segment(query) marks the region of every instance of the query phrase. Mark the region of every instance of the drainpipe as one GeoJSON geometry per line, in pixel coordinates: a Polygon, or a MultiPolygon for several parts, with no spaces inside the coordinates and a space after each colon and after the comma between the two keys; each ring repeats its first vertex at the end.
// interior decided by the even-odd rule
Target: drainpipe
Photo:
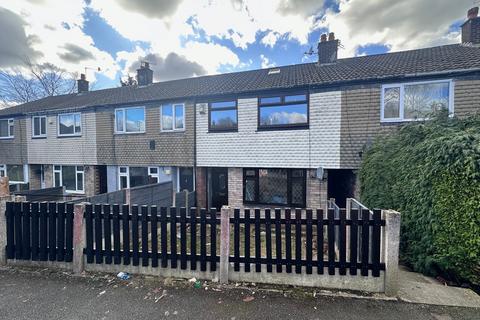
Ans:
{"type": "MultiPolygon", "coordinates": [[[[197,182],[197,176],[196,178],[197,170],[197,151],[196,138],[197,132],[196,128],[197,114],[196,104],[197,102],[196,97],[193,101],[194,119],[194,123],[193,152],[194,153],[193,158],[193,172],[194,178],[193,176],[194,184],[194,188],[195,192],[197,190],[196,186],[197,182]]],[[[197,206],[198,196],[196,193],[195,200],[195,206],[197,206]]]]}

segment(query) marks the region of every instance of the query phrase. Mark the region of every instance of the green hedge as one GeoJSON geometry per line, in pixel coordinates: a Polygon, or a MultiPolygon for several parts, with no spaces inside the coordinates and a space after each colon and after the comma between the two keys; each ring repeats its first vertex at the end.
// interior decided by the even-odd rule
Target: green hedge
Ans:
{"type": "Polygon", "coordinates": [[[476,285],[480,285],[480,116],[474,116],[464,119],[451,118],[441,112],[433,120],[422,123],[412,123],[377,139],[371,148],[366,151],[360,173],[361,199],[368,206],[394,209],[400,211],[402,215],[401,244],[401,259],[415,270],[427,274],[436,275],[440,272],[457,281],[468,281],[476,285]]]}

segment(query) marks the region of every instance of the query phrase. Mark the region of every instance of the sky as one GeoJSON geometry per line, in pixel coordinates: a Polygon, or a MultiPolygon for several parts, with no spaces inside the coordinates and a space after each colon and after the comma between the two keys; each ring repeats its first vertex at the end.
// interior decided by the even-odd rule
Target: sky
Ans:
{"type": "Polygon", "coordinates": [[[185,0],[179,1],[155,0],[0,0],[0,71],[18,70],[26,58],[35,63],[50,63],[71,73],[86,73],[93,90],[119,86],[121,77],[135,75],[141,61],[148,61],[154,71],[154,82],[212,74],[240,71],[316,61],[317,56],[304,54],[313,46],[314,51],[322,33],[334,32],[342,45],[338,53],[340,58],[412,49],[460,42],[459,28],[465,19],[467,10],[474,5],[472,0],[232,0],[185,0]]]}

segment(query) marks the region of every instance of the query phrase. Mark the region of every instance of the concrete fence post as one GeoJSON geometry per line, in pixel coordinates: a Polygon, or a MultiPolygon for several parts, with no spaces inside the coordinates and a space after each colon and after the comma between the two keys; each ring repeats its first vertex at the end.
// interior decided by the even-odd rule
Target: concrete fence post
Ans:
{"type": "Polygon", "coordinates": [[[228,283],[229,275],[229,266],[230,244],[230,215],[231,209],[225,205],[221,210],[221,222],[220,245],[220,270],[219,281],[224,284],[228,283]]]}
{"type": "Polygon", "coordinates": [[[6,202],[11,200],[11,198],[9,197],[0,197],[0,265],[6,265],[6,247],[7,243],[6,228],[6,217],[5,213],[6,209],[6,202]]]}
{"type": "Polygon", "coordinates": [[[400,227],[401,219],[401,213],[391,210],[384,210],[383,213],[386,222],[385,227],[385,281],[384,279],[385,293],[388,296],[395,296],[398,291],[398,276],[399,268],[398,264],[399,260],[400,227]]]}
{"type": "Polygon", "coordinates": [[[125,195],[125,204],[130,205],[131,205],[131,192],[130,188],[126,188],[128,189],[124,189],[125,195]]]}
{"type": "Polygon", "coordinates": [[[85,204],[76,204],[74,208],[74,218],[73,241],[73,270],[75,274],[81,274],[84,270],[84,255],[83,251],[85,247],[86,239],[84,223],[85,204]]]}

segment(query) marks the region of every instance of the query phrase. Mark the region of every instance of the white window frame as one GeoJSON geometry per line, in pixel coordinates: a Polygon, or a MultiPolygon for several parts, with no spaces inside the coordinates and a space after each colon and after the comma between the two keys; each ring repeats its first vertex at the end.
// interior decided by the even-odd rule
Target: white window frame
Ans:
{"type": "Polygon", "coordinates": [[[66,113],[58,114],[57,117],[57,135],[60,137],[69,137],[81,136],[82,134],[83,129],[82,126],[82,114],[79,112],[75,112],[73,113],[66,113]],[[75,122],[75,116],[78,115],[80,116],[80,130],[79,132],[75,132],[75,127],[76,129],[75,123],[74,124],[74,133],[70,134],[61,134],[60,131],[60,117],[63,116],[70,116],[73,115],[74,117],[74,122],[75,122]]]}
{"type": "Polygon", "coordinates": [[[14,120],[13,118],[9,118],[7,119],[0,119],[0,121],[7,121],[8,132],[8,136],[0,136],[0,140],[5,139],[13,139],[14,137],[14,120]]]}
{"type": "Polygon", "coordinates": [[[160,124],[161,132],[170,132],[179,131],[177,132],[185,131],[186,124],[185,123],[185,103],[173,103],[169,104],[165,104],[160,106],[160,124]],[[172,118],[173,116],[172,123],[172,129],[164,129],[163,126],[163,107],[168,105],[171,105],[172,109],[172,118]],[[183,111],[183,128],[176,128],[176,110],[175,106],[181,106],[183,111]]]}
{"type": "Polygon", "coordinates": [[[160,179],[160,169],[159,167],[149,166],[148,169],[148,176],[152,178],[154,178],[158,181],[155,183],[159,183],[160,179]],[[155,169],[158,171],[155,173],[151,173],[151,169],[155,169]]]}
{"type": "Polygon", "coordinates": [[[117,170],[118,170],[118,190],[122,190],[121,185],[121,177],[126,177],[127,179],[127,188],[125,189],[129,189],[130,187],[130,181],[129,170],[129,166],[119,166],[117,170]],[[126,168],[126,172],[122,173],[121,171],[121,168],[126,168]]]}
{"type": "MultiPolygon", "coordinates": [[[[69,190],[65,189],[66,194],[67,193],[84,194],[85,192],[85,166],[81,165],[64,165],[67,166],[71,166],[75,167],[75,186],[76,190],[69,190]],[[77,189],[78,187],[78,181],[77,179],[80,172],[82,175],[82,183],[83,189],[77,189]],[[79,170],[78,167],[83,167],[83,170],[79,170]]],[[[62,165],[53,165],[53,183],[54,187],[58,187],[63,186],[63,175],[62,171],[64,166],[62,165]],[[55,177],[55,173],[59,173],[60,179],[60,186],[56,185],[55,177]],[[60,169],[55,169],[56,166],[60,167],[60,169]]]]}
{"type": "Polygon", "coordinates": [[[146,113],[145,106],[134,106],[130,107],[116,108],[114,111],[114,133],[117,134],[140,134],[145,133],[146,127],[146,113]],[[145,121],[144,129],[143,131],[127,132],[126,129],[126,110],[128,110],[129,109],[143,109],[144,117],[144,123],[145,121]],[[123,113],[123,130],[119,131],[117,127],[117,111],[122,111],[123,113]]]}
{"type": "Polygon", "coordinates": [[[8,175],[7,174],[6,164],[0,164],[0,177],[4,177],[8,175]]]}
{"type": "MultiPolygon", "coordinates": [[[[29,171],[28,168],[29,170],[28,164],[25,164],[21,166],[23,166],[23,170],[24,180],[22,181],[17,181],[9,180],[9,184],[24,184],[28,183],[29,179],[29,174],[28,176],[29,171]]],[[[8,172],[7,167],[9,166],[6,164],[0,164],[0,177],[4,176],[8,176],[8,172]]]]}
{"type": "Polygon", "coordinates": [[[47,136],[47,116],[33,116],[32,119],[32,137],[37,138],[43,138],[47,136]],[[39,135],[35,135],[35,119],[39,119],[40,129],[40,133],[39,135]],[[41,132],[41,119],[45,119],[45,132],[43,135],[41,132]]]}
{"type": "Polygon", "coordinates": [[[404,116],[404,90],[405,86],[412,85],[428,84],[439,83],[449,83],[449,115],[453,117],[454,111],[454,81],[451,79],[446,79],[444,80],[423,81],[415,82],[411,82],[390,84],[382,85],[381,90],[381,105],[380,110],[382,123],[387,123],[421,121],[429,120],[429,118],[405,119],[404,116]],[[399,118],[384,118],[384,91],[389,88],[400,88],[400,93],[399,118]]]}
{"type": "Polygon", "coordinates": [[[176,185],[177,192],[180,192],[180,169],[183,168],[192,168],[193,180],[193,191],[196,191],[196,172],[194,167],[176,167],[176,185]]]}

